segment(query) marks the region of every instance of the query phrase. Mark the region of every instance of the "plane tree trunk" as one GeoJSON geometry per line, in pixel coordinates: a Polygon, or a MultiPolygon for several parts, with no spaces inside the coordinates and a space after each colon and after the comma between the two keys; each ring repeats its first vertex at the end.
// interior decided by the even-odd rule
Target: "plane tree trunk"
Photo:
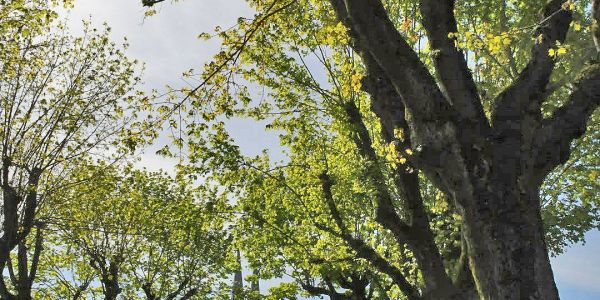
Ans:
{"type": "MultiPolygon", "coordinates": [[[[390,137],[397,128],[407,130],[408,139],[398,141],[401,150],[410,149],[414,152],[408,163],[425,174],[432,183],[446,195],[462,218],[462,231],[468,265],[477,293],[481,299],[559,299],[544,238],[539,191],[545,177],[569,158],[571,142],[584,134],[588,119],[600,103],[600,64],[591,63],[575,82],[573,91],[563,106],[546,118],[542,117],[541,106],[548,94],[546,89],[556,60],[547,53],[557,42],[564,43],[572,18],[571,11],[562,8],[565,0],[550,0],[544,9],[543,22],[536,30],[535,36],[542,36],[541,41],[532,47],[530,60],[514,81],[494,100],[490,119],[485,115],[478,90],[463,54],[456,46],[450,33],[457,32],[453,0],[420,0],[422,21],[431,47],[436,53],[434,59],[436,74],[435,78],[391,22],[381,0],[330,0],[338,18],[349,30],[354,50],[360,55],[367,71],[362,87],[371,95],[373,109],[380,119],[384,135],[390,137]]],[[[359,256],[371,261],[376,268],[390,276],[410,299],[463,299],[474,292],[463,288],[446,273],[433,240],[421,200],[412,188],[418,180],[405,173],[398,176],[398,186],[404,193],[412,218],[408,223],[400,219],[389,205],[383,189],[378,197],[377,221],[411,249],[423,276],[425,289],[419,292],[391,265],[382,260],[366,246],[343,231],[344,225],[331,196],[331,180],[324,173],[321,178],[325,197],[342,236],[359,256]]],[[[599,18],[598,5],[594,3],[594,16],[599,18]]],[[[369,147],[363,147],[364,156],[369,157],[369,147]]]]}

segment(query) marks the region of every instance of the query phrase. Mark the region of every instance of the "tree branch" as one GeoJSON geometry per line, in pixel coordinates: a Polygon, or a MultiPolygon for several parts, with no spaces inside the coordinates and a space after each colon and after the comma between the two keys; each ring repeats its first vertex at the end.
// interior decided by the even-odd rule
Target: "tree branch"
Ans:
{"type": "Polygon", "coordinates": [[[188,300],[190,299],[197,294],[198,290],[197,288],[193,288],[189,290],[179,299],[182,300],[188,300]]]}
{"type": "Polygon", "coordinates": [[[412,300],[421,299],[421,298],[418,292],[406,279],[400,270],[391,264],[377,253],[376,251],[366,244],[363,240],[355,238],[348,232],[340,213],[333,199],[331,188],[333,184],[329,176],[325,171],[320,176],[321,183],[324,196],[331,215],[341,233],[331,231],[326,228],[321,228],[341,238],[356,252],[358,256],[370,262],[375,267],[392,278],[406,296],[412,300]]]}
{"type": "Polygon", "coordinates": [[[17,238],[20,240],[26,238],[34,225],[35,215],[37,211],[38,201],[38,194],[37,192],[40,179],[42,174],[42,170],[38,168],[34,168],[29,174],[27,185],[27,194],[25,198],[23,218],[22,225],[22,230],[19,234],[17,238]]]}
{"type": "Polygon", "coordinates": [[[600,55],[600,0],[593,0],[592,3],[592,15],[593,19],[592,32],[593,39],[596,49],[596,50],[600,55]]]}
{"type": "Polygon", "coordinates": [[[142,0],[142,2],[143,6],[147,6],[150,7],[158,3],[166,1],[164,0],[142,0]]]}
{"type": "Polygon", "coordinates": [[[454,11],[455,0],[420,0],[420,8],[423,25],[426,30],[429,42],[435,54],[434,59],[437,74],[440,80],[445,93],[453,105],[463,122],[466,121],[472,126],[479,127],[480,131],[487,131],[489,127],[472,74],[467,65],[464,55],[455,45],[456,37],[449,37],[449,33],[455,33],[458,31],[454,11]]]}
{"type": "Polygon", "coordinates": [[[156,300],[157,298],[153,291],[152,286],[150,282],[147,282],[143,284],[142,283],[141,288],[145,295],[147,300],[156,300]]]}
{"type": "Polygon", "coordinates": [[[368,162],[367,172],[369,176],[373,178],[376,192],[377,205],[376,210],[376,220],[387,229],[391,231],[400,243],[405,243],[408,239],[408,234],[410,228],[400,217],[396,212],[389,190],[386,185],[386,180],[380,166],[376,153],[372,146],[372,142],[365,125],[362,119],[359,111],[354,102],[347,102],[345,108],[349,121],[358,136],[355,141],[362,155],[368,162]]]}
{"type": "Polygon", "coordinates": [[[4,281],[4,276],[0,276],[0,294],[2,297],[2,299],[11,300],[15,300],[16,298],[15,296],[8,291],[5,280],[4,281]]]}
{"type": "Polygon", "coordinates": [[[566,162],[569,158],[571,151],[571,142],[580,137],[585,133],[587,122],[592,114],[600,104],[600,64],[596,64],[587,68],[576,82],[574,90],[565,104],[554,112],[551,117],[543,121],[543,126],[538,132],[535,147],[536,152],[535,159],[536,179],[541,182],[547,174],[557,166],[566,162]]]}
{"type": "Polygon", "coordinates": [[[347,297],[344,295],[339,293],[334,290],[332,290],[322,287],[312,285],[308,283],[301,282],[301,284],[302,288],[310,294],[314,296],[319,296],[324,295],[329,296],[331,300],[351,300],[351,298],[347,297]]]}
{"type": "MultiPolygon", "coordinates": [[[[395,28],[380,0],[330,0],[338,19],[349,28],[353,48],[358,52],[367,68],[368,77],[383,78],[383,84],[390,84],[405,107],[404,116],[400,116],[395,112],[385,116],[392,118],[385,123],[396,125],[406,121],[410,128],[412,148],[420,150],[412,158],[421,162],[417,165],[441,190],[454,192],[458,199],[468,199],[467,194],[463,197],[458,195],[470,193],[471,188],[469,179],[465,176],[474,168],[485,170],[481,152],[485,149],[483,137],[468,126],[458,131],[460,117],[442,93],[434,79],[412,49],[395,28]]],[[[472,207],[473,203],[462,203],[472,207]]],[[[392,130],[388,127],[388,133],[392,130]]]]}
{"type": "Polygon", "coordinates": [[[188,285],[190,281],[189,278],[185,278],[182,282],[180,282],[177,289],[171,293],[166,296],[165,300],[174,300],[188,285]]]}
{"type": "Polygon", "coordinates": [[[541,24],[537,27],[535,36],[538,40],[532,49],[531,58],[527,65],[509,87],[504,90],[495,100],[492,115],[492,125],[500,132],[514,129],[511,123],[522,118],[523,112],[532,115],[535,120],[541,119],[540,105],[543,100],[543,96],[547,95],[545,91],[555,65],[555,58],[549,55],[549,49],[555,47],[557,42],[564,43],[572,18],[571,10],[562,8],[566,0],[552,0],[546,4],[541,24]]]}
{"type": "Polygon", "coordinates": [[[29,273],[29,278],[32,282],[35,280],[38,269],[39,262],[42,250],[44,249],[43,244],[44,240],[43,229],[44,231],[44,226],[40,224],[37,228],[36,234],[35,238],[34,251],[29,273]]]}
{"type": "Polygon", "coordinates": [[[345,24],[353,38],[354,47],[364,60],[369,54],[383,70],[416,119],[433,120],[448,120],[450,107],[435,81],[409,44],[403,38],[390,19],[381,1],[377,0],[330,0],[339,20],[345,24]]]}
{"type": "MultiPolygon", "coordinates": [[[[362,156],[366,158],[370,167],[367,172],[374,180],[377,196],[376,221],[393,234],[399,244],[407,244],[413,253],[422,272],[427,292],[432,291],[441,291],[446,295],[450,295],[456,292],[449,277],[446,273],[443,262],[429,225],[429,220],[424,207],[420,192],[419,185],[418,172],[409,171],[409,167],[405,164],[398,166],[394,173],[394,180],[404,202],[405,208],[411,216],[408,224],[400,218],[393,203],[379,162],[372,145],[371,139],[359,111],[354,102],[348,102],[345,107],[350,122],[358,136],[356,143],[361,152],[362,156]]],[[[393,94],[379,94],[374,91],[374,102],[387,104],[389,95],[393,99],[393,94]]],[[[382,114],[386,115],[404,111],[401,102],[395,102],[390,104],[398,107],[382,114]]],[[[393,133],[383,133],[387,143],[394,142],[393,133]]],[[[383,132],[389,132],[387,126],[382,119],[383,132]]],[[[405,148],[411,143],[407,132],[407,137],[405,142],[405,148]]],[[[408,127],[404,126],[399,127],[408,131],[408,127]]]]}

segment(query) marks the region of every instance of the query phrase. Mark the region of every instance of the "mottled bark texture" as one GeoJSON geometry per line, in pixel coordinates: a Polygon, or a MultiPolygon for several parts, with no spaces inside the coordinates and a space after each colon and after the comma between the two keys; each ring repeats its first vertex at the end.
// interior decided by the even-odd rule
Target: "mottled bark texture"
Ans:
{"type": "MultiPolygon", "coordinates": [[[[453,275],[448,274],[435,243],[419,191],[418,176],[400,168],[395,179],[410,220],[397,216],[384,184],[378,185],[376,220],[413,252],[423,278],[424,288],[418,289],[410,284],[398,269],[381,258],[378,254],[343,230],[344,225],[330,193],[332,182],[325,172],[321,177],[323,192],[342,238],[363,258],[371,262],[375,268],[391,277],[409,299],[466,299],[476,297],[483,299],[559,299],[549,261],[540,211],[539,189],[544,179],[551,171],[569,158],[571,141],[582,136],[588,119],[600,103],[600,65],[592,63],[575,82],[575,88],[567,101],[548,118],[542,117],[541,106],[548,95],[547,88],[556,60],[548,55],[549,48],[565,40],[572,18],[570,10],[562,9],[565,0],[552,0],[544,7],[543,20],[534,34],[542,39],[532,47],[530,60],[512,83],[494,101],[490,119],[485,116],[478,90],[463,54],[455,45],[449,33],[457,31],[453,0],[420,0],[420,11],[429,42],[434,51],[435,78],[394,26],[380,0],[330,0],[338,19],[349,29],[354,50],[360,55],[368,71],[362,87],[371,95],[374,111],[380,118],[384,138],[390,142],[394,141],[393,130],[402,129],[406,131],[406,139],[396,141],[403,147],[415,149],[410,165],[424,173],[450,200],[462,218],[463,248],[453,275]]],[[[349,121],[355,128],[357,145],[365,158],[376,161],[369,137],[355,107],[347,107],[349,121]]],[[[600,18],[599,3],[595,0],[593,14],[597,23],[600,18]]],[[[372,172],[375,183],[382,180],[375,167],[372,172]]]]}

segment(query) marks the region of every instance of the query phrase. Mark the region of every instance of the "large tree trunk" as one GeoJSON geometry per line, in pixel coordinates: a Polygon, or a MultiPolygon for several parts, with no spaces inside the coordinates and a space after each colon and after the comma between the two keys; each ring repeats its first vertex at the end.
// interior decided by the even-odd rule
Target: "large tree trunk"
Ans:
{"type": "MultiPolygon", "coordinates": [[[[417,287],[408,280],[401,270],[381,256],[365,242],[347,233],[343,217],[337,209],[331,190],[332,182],[326,171],[320,177],[325,200],[338,231],[323,226],[318,227],[343,239],[358,255],[391,279],[408,299],[468,299],[474,296],[473,282],[480,299],[558,299],[559,295],[554,281],[545,240],[538,192],[545,176],[569,159],[571,142],[584,134],[587,121],[600,103],[600,64],[596,61],[582,72],[566,102],[545,119],[540,108],[550,92],[548,88],[556,59],[548,55],[549,50],[564,42],[572,20],[572,10],[564,8],[568,0],[546,0],[542,16],[531,37],[538,41],[532,46],[530,59],[521,71],[512,66],[517,76],[494,100],[490,119],[484,112],[482,99],[462,49],[457,46],[456,34],[459,29],[455,17],[455,0],[419,0],[420,20],[426,32],[436,72],[434,76],[396,27],[382,0],[329,0],[339,22],[347,27],[351,46],[361,58],[367,73],[362,83],[364,91],[370,94],[374,112],[379,117],[386,142],[394,142],[405,150],[415,150],[415,155],[408,159],[411,168],[421,171],[438,188],[448,196],[462,218],[462,235],[464,243],[454,279],[450,280],[433,236],[418,188],[418,177],[402,170],[395,179],[405,205],[402,209],[411,216],[406,221],[399,216],[386,188],[385,178],[375,170],[368,170],[375,185],[376,221],[394,235],[400,246],[407,245],[412,252],[421,273],[423,286],[417,287]],[[404,140],[393,140],[395,129],[401,129],[409,136],[404,140]]],[[[358,136],[356,140],[360,153],[373,165],[377,165],[377,158],[357,110],[349,106],[348,117],[358,136]]],[[[592,0],[592,16],[595,23],[592,34],[600,54],[600,0],[592,0]]],[[[307,290],[324,294],[329,291],[306,286],[307,290]]],[[[148,6],[162,1],[143,1],[148,6]]]]}
{"type": "Polygon", "coordinates": [[[473,211],[465,214],[464,230],[469,256],[469,262],[479,295],[483,299],[558,299],[558,292],[553,279],[552,271],[544,238],[544,232],[539,208],[537,188],[525,193],[510,191],[501,194],[505,198],[489,199],[478,199],[478,202],[497,201],[499,205],[493,207],[495,211],[483,212],[473,211]]]}
{"type": "MultiPolygon", "coordinates": [[[[539,189],[546,175],[569,158],[571,142],[584,134],[587,120],[600,103],[600,64],[591,65],[582,73],[566,103],[548,118],[543,118],[541,108],[555,63],[548,50],[565,40],[572,18],[571,11],[562,9],[566,0],[549,0],[543,11],[544,24],[536,29],[535,36],[541,36],[543,40],[532,47],[530,60],[517,77],[494,101],[490,120],[483,112],[483,106],[465,58],[449,34],[457,31],[453,0],[420,0],[420,8],[428,41],[438,54],[434,58],[436,77],[432,76],[414,51],[394,26],[381,0],[330,0],[338,18],[349,30],[353,47],[361,57],[367,70],[365,89],[371,96],[374,110],[388,136],[397,128],[409,128],[407,143],[399,146],[415,149],[417,153],[408,162],[420,170],[452,200],[463,220],[462,228],[469,260],[469,268],[481,299],[559,299],[548,257],[540,211],[539,189]]],[[[425,286],[425,294],[416,293],[400,275],[396,281],[410,299],[453,299],[458,295],[444,291],[448,281],[443,272],[434,272],[443,268],[429,249],[437,250],[425,233],[423,241],[413,239],[415,233],[428,231],[427,225],[413,222],[405,225],[392,214],[393,208],[382,201],[378,209],[378,221],[397,236],[399,243],[408,243],[418,261],[432,263],[428,270],[427,264],[419,263],[425,286]]],[[[406,195],[414,200],[406,207],[411,214],[418,213],[419,197],[406,195]]],[[[600,23],[600,9],[595,1],[594,18],[600,23]]],[[[358,253],[364,246],[347,237],[358,253]]],[[[400,182],[399,189],[411,188],[409,183],[400,182]]],[[[379,269],[384,273],[389,267],[379,262],[379,269]]],[[[337,217],[338,227],[343,228],[341,218],[337,217]]],[[[459,299],[470,292],[465,290],[459,299]]]]}
{"type": "Polygon", "coordinates": [[[233,284],[232,286],[231,297],[232,300],[236,300],[241,299],[244,292],[243,280],[242,267],[241,253],[239,249],[235,249],[235,253],[237,261],[237,268],[234,273],[233,284]]]}

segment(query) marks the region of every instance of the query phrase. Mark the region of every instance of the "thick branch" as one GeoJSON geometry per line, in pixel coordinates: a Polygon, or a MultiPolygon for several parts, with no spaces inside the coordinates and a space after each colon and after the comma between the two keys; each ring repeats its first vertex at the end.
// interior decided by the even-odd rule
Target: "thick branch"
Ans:
{"type": "MultiPolygon", "coordinates": [[[[398,215],[385,182],[384,177],[365,125],[356,106],[353,102],[348,102],[345,107],[351,124],[358,135],[356,143],[371,167],[368,171],[369,175],[373,177],[376,185],[377,199],[376,220],[385,228],[392,232],[399,244],[407,244],[413,253],[422,272],[427,292],[440,291],[445,296],[455,293],[450,279],[446,273],[443,262],[429,225],[429,220],[423,205],[423,200],[420,194],[418,173],[409,171],[407,165],[400,165],[394,173],[395,181],[406,209],[410,215],[409,225],[405,223],[398,215]]],[[[381,86],[373,92],[374,102],[397,108],[385,112],[381,112],[384,116],[404,111],[401,102],[393,102],[388,104],[389,100],[397,98],[395,93],[378,93],[386,90],[381,86]]],[[[382,119],[385,140],[389,143],[394,141],[393,130],[385,127],[394,125],[388,124],[382,119]]],[[[400,122],[400,129],[408,130],[405,122],[400,122]]],[[[375,82],[366,85],[372,88],[376,85],[381,85],[375,82]]],[[[407,137],[404,143],[410,143],[407,130],[407,137]]]]}
{"type": "MultiPolygon", "coordinates": [[[[382,129],[382,136],[387,143],[394,141],[399,143],[400,149],[411,148],[413,144],[409,125],[406,119],[407,113],[402,98],[395,89],[390,80],[381,68],[370,55],[366,55],[363,60],[369,71],[367,76],[362,81],[363,88],[371,97],[371,103],[373,112],[378,116],[382,129]],[[401,138],[395,137],[396,129],[403,133],[401,138]]],[[[440,159],[438,155],[431,154],[432,160],[426,162],[413,156],[411,160],[413,166],[423,170],[431,168],[431,161],[435,165],[441,164],[435,161],[440,159]]],[[[427,173],[432,181],[442,190],[447,191],[442,181],[434,170],[429,169],[427,173]]]]}
{"type": "Polygon", "coordinates": [[[535,36],[538,39],[532,50],[531,58],[527,65],[511,85],[499,95],[494,104],[492,120],[492,124],[498,131],[511,130],[515,127],[508,123],[516,120],[520,120],[523,113],[527,113],[532,115],[538,120],[541,116],[540,105],[543,100],[543,96],[546,95],[545,90],[555,65],[555,58],[549,55],[549,49],[556,47],[557,42],[564,43],[572,18],[572,14],[570,10],[562,8],[566,0],[551,0],[545,7],[542,22],[537,29],[535,36]]]}
{"type": "Polygon", "coordinates": [[[150,7],[158,3],[166,1],[164,0],[142,0],[142,2],[143,6],[147,6],[150,7]]]}
{"type": "Polygon", "coordinates": [[[368,162],[367,174],[373,178],[376,192],[377,205],[376,210],[376,220],[387,229],[391,231],[400,243],[405,243],[408,238],[409,227],[400,217],[396,212],[389,190],[386,185],[386,180],[382,171],[375,151],[372,146],[372,142],[367,129],[354,102],[348,102],[345,108],[350,123],[354,128],[354,130],[358,136],[355,140],[361,154],[368,162]]]}
{"type": "Polygon", "coordinates": [[[32,260],[29,273],[30,271],[29,277],[32,282],[35,280],[38,269],[39,261],[43,247],[44,238],[43,231],[44,230],[42,225],[41,225],[37,227],[36,237],[35,238],[34,251],[32,260]]]}
{"type": "Polygon", "coordinates": [[[151,283],[147,282],[141,286],[141,288],[145,295],[147,300],[157,300],[157,296],[154,293],[151,283]]]}
{"type": "Polygon", "coordinates": [[[593,40],[596,47],[597,52],[600,54],[600,0],[593,0],[592,5],[592,15],[593,19],[592,32],[593,40]]]}
{"type": "Polygon", "coordinates": [[[455,33],[458,31],[454,11],[455,0],[421,0],[420,3],[423,24],[426,30],[429,42],[435,54],[434,59],[437,74],[440,80],[445,92],[461,119],[483,130],[487,131],[488,125],[472,74],[467,65],[464,55],[455,45],[456,38],[449,37],[449,33],[455,33]]]}
{"type": "Polygon", "coordinates": [[[352,290],[352,297],[355,299],[368,299],[366,289],[370,282],[366,278],[355,273],[351,273],[348,277],[344,276],[340,276],[338,280],[341,287],[348,290],[352,290]],[[349,276],[349,281],[348,279],[349,276]]]}
{"type": "Polygon", "coordinates": [[[31,230],[34,224],[35,215],[37,211],[38,201],[38,194],[37,192],[42,170],[38,168],[34,168],[30,173],[29,171],[29,177],[27,185],[27,194],[25,198],[25,204],[23,216],[22,226],[23,230],[19,233],[18,239],[25,239],[31,230]]]}
{"type": "Polygon", "coordinates": [[[26,245],[24,240],[19,242],[17,249],[17,262],[18,260],[17,269],[18,274],[17,291],[18,297],[25,297],[29,294],[28,292],[30,288],[31,284],[30,279],[28,275],[28,249],[26,245]]]}
{"type": "Polygon", "coordinates": [[[167,296],[165,299],[166,300],[174,300],[188,285],[190,281],[188,278],[186,278],[179,284],[177,289],[168,295],[167,296]]]}
{"type": "Polygon", "coordinates": [[[460,118],[440,90],[425,66],[395,28],[381,2],[377,0],[330,0],[338,17],[350,30],[350,34],[353,39],[352,45],[362,58],[368,72],[367,77],[384,78],[383,82],[389,82],[404,105],[406,119],[394,113],[387,115],[393,119],[384,122],[395,125],[407,121],[410,129],[412,147],[420,151],[412,158],[421,162],[417,165],[440,189],[460,194],[467,193],[472,189],[466,176],[468,169],[480,164],[481,158],[479,151],[485,147],[480,146],[483,137],[475,132],[471,126],[457,130],[460,118]]]}
{"type": "Polygon", "coordinates": [[[331,290],[323,287],[315,286],[308,283],[301,283],[302,288],[310,294],[314,296],[320,296],[324,295],[329,296],[331,300],[350,300],[352,299],[348,297],[335,291],[336,290],[331,290]]]}
{"type": "Polygon", "coordinates": [[[382,129],[381,133],[386,142],[390,142],[394,139],[396,129],[401,130],[407,136],[408,144],[410,144],[409,136],[410,134],[408,124],[405,118],[406,110],[400,96],[393,86],[389,79],[371,56],[369,55],[362,59],[369,70],[367,76],[361,81],[363,90],[369,94],[372,99],[371,103],[371,107],[374,113],[378,116],[382,129]]]}
{"type": "Polygon", "coordinates": [[[434,79],[411,47],[404,39],[395,27],[380,0],[330,0],[338,17],[350,30],[350,34],[353,38],[354,47],[364,60],[369,54],[384,71],[416,119],[433,120],[441,120],[448,119],[450,107],[442,93],[439,89],[434,79]]]}
{"type": "Polygon", "coordinates": [[[85,282],[78,286],[76,290],[73,295],[72,300],[79,300],[82,296],[84,291],[85,292],[87,290],[91,282],[92,281],[85,281],[85,282]]]}
{"type": "Polygon", "coordinates": [[[189,290],[179,299],[182,300],[188,300],[190,299],[197,294],[198,290],[197,288],[193,288],[189,290]]]}
{"type": "Polygon", "coordinates": [[[19,205],[23,199],[18,193],[16,189],[10,185],[9,177],[10,169],[12,165],[10,158],[4,157],[2,161],[2,194],[3,208],[2,206],[3,219],[2,223],[3,227],[3,234],[0,240],[0,263],[6,264],[9,258],[10,252],[18,244],[18,238],[19,216],[18,217],[19,205]]]}
{"type": "Polygon", "coordinates": [[[582,74],[575,85],[575,89],[565,104],[554,112],[550,118],[545,120],[536,140],[536,156],[535,164],[537,179],[541,182],[545,176],[557,166],[566,162],[570,156],[571,150],[571,142],[584,134],[588,120],[592,114],[600,104],[600,64],[596,64],[587,68],[582,74]]]}
{"type": "Polygon", "coordinates": [[[4,276],[0,276],[0,295],[2,298],[0,299],[13,300],[17,298],[12,294],[9,291],[6,285],[6,283],[4,279],[4,276]]]}

